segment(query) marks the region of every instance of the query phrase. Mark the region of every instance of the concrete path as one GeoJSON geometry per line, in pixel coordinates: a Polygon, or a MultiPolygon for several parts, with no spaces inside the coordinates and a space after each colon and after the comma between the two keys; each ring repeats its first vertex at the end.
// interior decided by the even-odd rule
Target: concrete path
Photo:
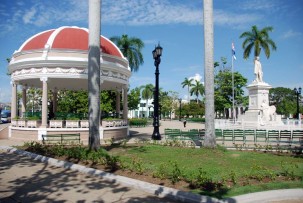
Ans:
{"type": "Polygon", "coordinates": [[[88,202],[100,202],[104,203],[115,202],[151,202],[149,203],[156,202],[168,203],[177,202],[166,198],[161,198],[149,193],[127,186],[115,181],[110,181],[94,176],[67,169],[62,167],[57,167],[47,163],[42,163],[39,161],[35,161],[30,158],[12,153],[7,153],[2,151],[0,154],[0,202],[3,203],[26,202],[77,202],[81,203],[88,202]]]}

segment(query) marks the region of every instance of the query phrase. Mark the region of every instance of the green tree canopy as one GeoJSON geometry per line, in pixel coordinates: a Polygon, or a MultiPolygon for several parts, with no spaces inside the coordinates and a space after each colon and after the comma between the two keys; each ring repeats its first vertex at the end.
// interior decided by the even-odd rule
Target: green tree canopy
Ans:
{"type": "Polygon", "coordinates": [[[201,117],[205,115],[205,107],[204,103],[200,103],[190,102],[192,103],[182,104],[181,112],[181,116],[182,118],[185,114],[188,117],[192,116],[193,117],[199,117],[199,116],[201,117]]]}
{"type": "Polygon", "coordinates": [[[256,57],[260,55],[261,49],[262,48],[267,58],[271,57],[270,56],[270,48],[275,51],[277,48],[275,43],[269,36],[269,32],[273,32],[273,27],[264,27],[263,29],[259,30],[255,24],[253,27],[252,25],[251,31],[249,31],[245,32],[240,35],[240,38],[244,38],[244,40],[242,44],[242,48],[244,49],[244,53],[243,54],[244,59],[248,59],[253,48],[254,50],[254,56],[256,57]]]}
{"type": "MultiPolygon", "coordinates": [[[[229,70],[225,70],[223,71],[219,71],[219,72],[215,77],[215,111],[222,112],[224,111],[224,108],[231,108],[232,106],[232,100],[233,96],[232,92],[232,72],[229,70]]],[[[248,98],[243,96],[244,95],[244,91],[242,88],[246,86],[248,80],[244,77],[238,72],[234,72],[234,92],[235,104],[240,104],[244,105],[244,106],[248,104],[248,98]]]]}
{"type": "Polygon", "coordinates": [[[139,66],[143,64],[144,62],[143,56],[142,54],[142,50],[144,47],[144,43],[141,39],[134,37],[128,37],[128,35],[122,35],[122,37],[116,36],[110,38],[110,40],[116,44],[119,48],[125,57],[128,59],[130,68],[132,72],[136,72],[139,70],[139,66]]]}
{"type": "Polygon", "coordinates": [[[171,113],[175,110],[177,109],[178,103],[177,105],[178,97],[178,93],[173,91],[160,91],[160,105],[162,106],[161,113],[165,116],[163,117],[167,117],[168,114],[171,119],[171,113]]]}
{"type": "MultiPolygon", "coordinates": [[[[146,101],[147,108],[149,105],[148,100],[153,98],[154,87],[153,84],[148,84],[144,86],[141,86],[140,89],[142,89],[142,99],[145,99],[146,101]]],[[[148,117],[150,116],[150,112],[147,112],[149,113],[145,116],[148,117]]]]}
{"type": "Polygon", "coordinates": [[[138,109],[138,105],[140,104],[141,97],[140,99],[140,88],[136,87],[137,88],[132,89],[128,95],[128,106],[129,110],[134,110],[138,109]]]}
{"type": "Polygon", "coordinates": [[[196,98],[198,104],[198,98],[201,94],[202,97],[204,94],[205,88],[204,90],[204,86],[201,82],[200,84],[200,81],[195,80],[195,82],[196,83],[192,84],[192,87],[190,91],[191,97],[193,94],[197,97],[196,98]]]}
{"type": "Polygon", "coordinates": [[[270,104],[276,106],[276,112],[279,114],[284,115],[288,117],[290,113],[291,114],[295,114],[297,106],[296,105],[296,96],[293,90],[289,88],[281,87],[277,87],[269,90],[269,96],[270,104]]]}
{"type": "Polygon", "coordinates": [[[190,101],[190,95],[189,97],[190,93],[190,88],[192,85],[192,83],[193,79],[189,79],[186,77],[182,83],[181,82],[182,88],[183,88],[187,86],[188,90],[188,101],[190,101]]]}

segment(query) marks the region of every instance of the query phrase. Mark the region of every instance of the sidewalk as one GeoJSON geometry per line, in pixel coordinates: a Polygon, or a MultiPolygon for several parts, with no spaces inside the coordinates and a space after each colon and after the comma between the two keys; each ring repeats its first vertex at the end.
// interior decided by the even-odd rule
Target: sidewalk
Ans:
{"type": "MultiPolygon", "coordinates": [[[[4,140],[0,140],[0,203],[29,202],[98,202],[106,203],[115,202],[137,202],[161,202],[165,203],[185,201],[186,202],[225,202],[234,203],[238,202],[243,203],[263,202],[274,203],[296,203],[303,202],[303,189],[281,190],[269,191],[238,196],[219,201],[219,200],[205,196],[196,195],[136,180],[110,174],[105,174],[104,172],[86,168],[75,164],[71,164],[48,158],[29,154],[21,151],[17,151],[13,153],[7,152],[7,146],[14,146],[24,144],[20,141],[4,140]],[[173,199],[177,197],[178,201],[173,199]],[[32,158],[26,157],[30,155],[32,158]]],[[[131,142],[135,139],[150,139],[153,131],[153,126],[141,128],[130,128],[131,142]]],[[[184,129],[182,121],[161,121],[160,132],[163,136],[165,128],[175,128],[184,129]]],[[[195,123],[187,123],[186,129],[190,129],[194,128],[199,129],[204,128],[204,125],[195,123]]]]}
{"type": "Polygon", "coordinates": [[[170,203],[177,202],[166,198],[161,198],[157,196],[129,186],[122,184],[115,180],[111,181],[95,176],[68,169],[63,167],[57,167],[48,163],[44,163],[39,161],[35,161],[31,158],[13,153],[8,153],[0,150],[0,202],[3,203],[26,202],[98,202],[106,203],[117,202],[150,202],[170,203]]]}

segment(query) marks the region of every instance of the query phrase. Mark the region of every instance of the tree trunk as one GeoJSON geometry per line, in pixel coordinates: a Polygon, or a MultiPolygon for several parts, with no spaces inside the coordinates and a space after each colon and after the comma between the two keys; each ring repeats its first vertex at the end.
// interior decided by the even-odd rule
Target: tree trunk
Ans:
{"type": "Polygon", "coordinates": [[[188,85],[188,101],[190,104],[190,87],[188,85]]]}
{"type": "Polygon", "coordinates": [[[204,68],[205,91],[205,99],[206,97],[205,106],[205,144],[204,142],[205,147],[209,147],[214,148],[216,145],[215,131],[214,120],[214,112],[215,114],[214,107],[214,70],[213,66],[214,62],[214,40],[213,17],[213,0],[204,0],[204,48],[205,60],[204,64],[205,70],[204,68]]]}
{"type": "Polygon", "coordinates": [[[88,86],[89,96],[88,94],[89,102],[89,146],[89,150],[98,150],[100,147],[100,135],[99,131],[100,123],[100,47],[101,13],[101,0],[89,0],[89,42],[88,65],[88,86]]]}

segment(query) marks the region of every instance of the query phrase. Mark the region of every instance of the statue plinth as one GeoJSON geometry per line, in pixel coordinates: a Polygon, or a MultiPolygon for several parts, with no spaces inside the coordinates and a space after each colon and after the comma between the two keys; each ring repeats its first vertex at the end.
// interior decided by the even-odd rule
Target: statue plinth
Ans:
{"type": "Polygon", "coordinates": [[[270,106],[269,103],[269,90],[273,87],[268,84],[264,82],[260,82],[254,81],[253,83],[247,86],[247,87],[249,94],[249,107],[245,114],[240,117],[239,118],[244,125],[252,127],[258,127],[266,125],[282,125],[281,116],[277,115],[276,114],[275,110],[276,110],[275,106],[270,106]]]}
{"type": "Polygon", "coordinates": [[[268,84],[264,82],[253,82],[253,83],[247,86],[247,88],[249,92],[249,110],[260,110],[262,109],[261,105],[263,104],[264,106],[264,103],[269,106],[269,89],[273,88],[268,84]]]}

